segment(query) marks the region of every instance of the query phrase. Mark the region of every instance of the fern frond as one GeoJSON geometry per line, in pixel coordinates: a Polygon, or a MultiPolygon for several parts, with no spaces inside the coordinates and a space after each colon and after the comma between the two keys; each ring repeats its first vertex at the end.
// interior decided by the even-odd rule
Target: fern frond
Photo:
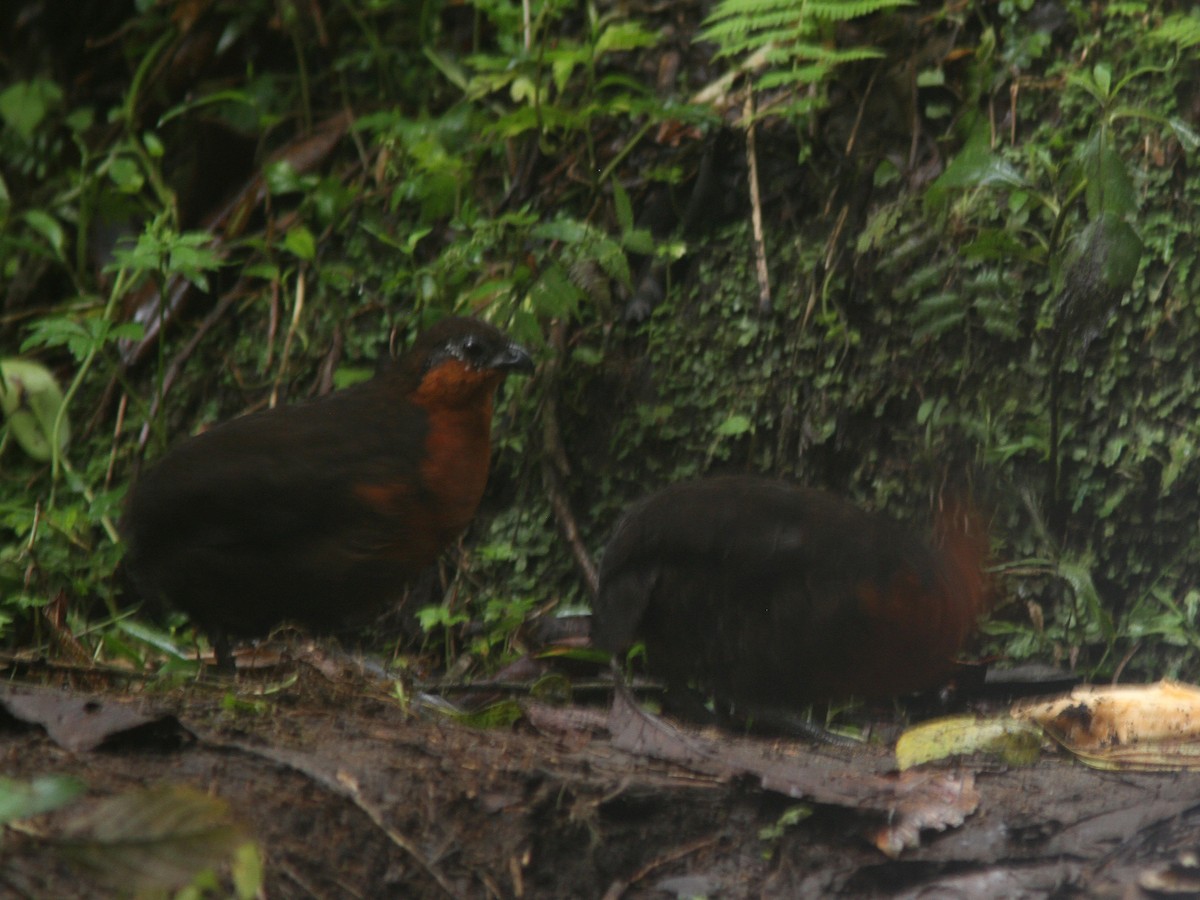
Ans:
{"type": "Polygon", "coordinates": [[[717,57],[755,57],[756,67],[760,59],[768,68],[755,82],[758,89],[800,89],[827,80],[837,65],[879,57],[880,53],[868,47],[832,47],[818,40],[831,23],[851,20],[883,11],[912,5],[912,0],[721,0],[704,22],[699,39],[718,44],[717,57]]]}
{"type": "Polygon", "coordinates": [[[814,2],[810,1],[803,6],[806,14],[826,22],[841,22],[863,17],[885,10],[914,5],[912,0],[827,0],[827,2],[814,2]]]}
{"type": "Polygon", "coordinates": [[[1174,44],[1179,50],[1187,50],[1200,44],[1200,16],[1194,15],[1176,15],[1164,20],[1162,24],[1149,34],[1152,39],[1174,44]]]}
{"type": "Polygon", "coordinates": [[[784,71],[772,71],[765,74],[755,82],[756,87],[761,91],[785,87],[792,87],[801,88],[819,82],[827,72],[827,67],[819,65],[810,65],[784,71]]]}

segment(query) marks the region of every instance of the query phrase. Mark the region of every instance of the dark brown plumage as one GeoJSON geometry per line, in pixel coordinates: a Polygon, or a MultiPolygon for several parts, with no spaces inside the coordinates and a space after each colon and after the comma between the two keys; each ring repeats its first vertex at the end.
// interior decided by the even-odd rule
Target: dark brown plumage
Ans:
{"type": "Polygon", "coordinates": [[[491,326],[474,319],[448,318],[421,334],[409,352],[368,381],[308,403],[282,407],[233,420],[179,443],[136,482],[122,527],[128,544],[127,566],[140,592],[179,607],[212,636],[222,666],[231,665],[225,635],[259,635],[286,619],[319,631],[337,628],[399,597],[407,581],[429,565],[472,519],[484,490],[490,463],[490,430],[495,390],[509,371],[532,371],[530,354],[491,326]]]}
{"type": "Polygon", "coordinates": [[[593,643],[615,653],[639,638],[645,640],[648,669],[678,688],[693,682],[723,701],[744,709],[797,708],[814,701],[848,697],[879,698],[933,687],[948,675],[987,600],[983,566],[987,542],[977,518],[948,511],[939,520],[937,549],[922,541],[914,530],[827,493],[757,477],[722,477],[671,486],[640,501],[623,517],[605,551],[593,621],[593,643]]]}

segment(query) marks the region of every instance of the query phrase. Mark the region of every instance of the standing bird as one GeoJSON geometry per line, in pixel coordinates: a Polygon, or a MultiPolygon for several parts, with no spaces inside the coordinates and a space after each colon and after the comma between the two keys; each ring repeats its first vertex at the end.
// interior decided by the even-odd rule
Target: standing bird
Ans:
{"type": "Polygon", "coordinates": [[[259,636],[286,619],[316,630],[331,630],[381,608],[468,526],[480,502],[489,471],[491,421],[496,390],[509,372],[532,372],[530,353],[490,325],[470,318],[446,318],[420,335],[410,350],[370,380],[308,403],[277,408],[236,419],[179,443],[134,485],[122,529],[128,542],[127,563],[133,582],[144,596],[163,599],[185,612],[210,635],[220,668],[233,669],[228,635],[259,636]]]}
{"type": "Polygon", "coordinates": [[[605,551],[593,620],[593,644],[616,653],[640,637],[645,643],[647,668],[678,690],[691,682],[742,712],[797,710],[812,702],[850,697],[881,698],[933,687],[952,672],[956,658],[986,605],[987,589],[982,568],[988,544],[977,515],[944,511],[935,528],[940,546],[932,548],[907,527],[830,494],[763,478],[734,476],[677,484],[641,500],[623,517],[605,551]]]}

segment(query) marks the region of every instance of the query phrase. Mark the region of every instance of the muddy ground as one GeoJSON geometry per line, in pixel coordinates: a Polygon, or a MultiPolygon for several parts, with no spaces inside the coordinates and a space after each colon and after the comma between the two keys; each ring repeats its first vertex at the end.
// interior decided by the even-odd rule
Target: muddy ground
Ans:
{"type": "Polygon", "coordinates": [[[915,787],[892,772],[888,722],[877,728],[877,740],[862,748],[651,727],[625,709],[520,700],[525,714],[514,724],[482,730],[395,696],[391,684],[348,668],[294,660],[266,673],[241,673],[234,691],[228,683],[201,681],[165,693],[104,677],[29,673],[0,690],[0,751],[6,776],[21,778],[68,772],[85,780],[87,792],[77,806],[10,828],[1,846],[0,896],[69,898],[110,895],[91,874],[65,862],[53,836],[78,807],[149,784],[186,784],[227,801],[233,818],[257,841],[265,867],[264,895],[271,898],[855,897],[1138,897],[1196,888],[1194,853],[1200,844],[1200,774],[1105,774],[1046,751],[1036,765],[1017,767],[976,759],[946,767],[923,767],[915,787]],[[923,820],[907,803],[932,787],[950,794],[948,813],[923,820]],[[877,845],[907,820],[920,842],[889,857],[877,845]],[[786,814],[805,798],[804,815],[786,814]]]}

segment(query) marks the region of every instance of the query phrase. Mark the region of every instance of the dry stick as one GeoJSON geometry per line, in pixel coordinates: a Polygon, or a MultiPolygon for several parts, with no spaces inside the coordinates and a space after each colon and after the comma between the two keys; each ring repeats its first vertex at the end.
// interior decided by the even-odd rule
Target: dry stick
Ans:
{"type": "Polygon", "coordinates": [[[118,406],[116,421],[114,428],[112,444],[104,481],[104,489],[110,488],[114,474],[119,442],[127,410],[128,396],[127,392],[123,392],[118,406]]]}
{"type": "Polygon", "coordinates": [[[618,879],[611,884],[603,896],[603,900],[619,900],[629,888],[645,878],[656,869],[719,843],[719,837],[709,837],[697,840],[679,847],[651,861],[638,870],[628,879],[618,879]]]}
{"type": "Polygon", "coordinates": [[[1019,91],[1019,80],[1015,78],[1010,88],[1010,145],[1016,146],[1017,114],[1017,106],[1019,91]]]}
{"type": "Polygon", "coordinates": [[[823,296],[832,270],[835,256],[840,245],[840,236],[845,226],[850,208],[849,204],[844,204],[838,216],[833,229],[826,241],[822,267],[823,276],[819,287],[815,280],[810,289],[810,294],[802,320],[801,325],[802,330],[806,328],[814,311],[818,298],[823,296]]]}
{"type": "Polygon", "coordinates": [[[1135,641],[1114,669],[1112,676],[1111,683],[1114,685],[1118,684],[1125,668],[1132,659],[1141,648],[1141,639],[1135,641]]]}
{"type": "Polygon", "coordinates": [[[91,656],[86,654],[79,662],[64,662],[48,659],[45,655],[29,658],[7,653],[0,653],[0,668],[11,674],[44,674],[49,673],[90,678],[102,678],[112,681],[127,681],[150,682],[161,677],[161,673],[142,672],[123,668],[102,665],[95,662],[91,656]]]}
{"type": "Polygon", "coordinates": [[[341,359],[344,347],[344,336],[341,326],[335,326],[330,349],[325,355],[320,366],[315,392],[317,396],[323,396],[331,392],[334,386],[334,374],[341,359]]]}
{"type": "Polygon", "coordinates": [[[195,350],[204,336],[220,319],[228,309],[242,294],[239,284],[222,297],[214,309],[200,323],[191,337],[165,371],[161,391],[157,392],[152,402],[139,436],[136,452],[142,453],[149,438],[150,426],[173,383],[180,373],[185,363],[195,350]]]}
{"type": "Polygon", "coordinates": [[[874,87],[879,70],[877,68],[871,75],[858,108],[852,128],[844,149],[844,155],[849,157],[853,151],[865,113],[866,106],[874,87]]]}
{"type": "Polygon", "coordinates": [[[563,357],[566,351],[566,321],[561,319],[552,324],[551,335],[552,356],[543,369],[543,379],[546,401],[543,413],[543,446],[544,452],[542,464],[544,485],[549,497],[556,521],[570,549],[592,598],[598,596],[599,582],[596,566],[582,541],[576,520],[563,490],[563,479],[569,476],[570,468],[559,430],[555,394],[563,357]]]}
{"type": "Polygon", "coordinates": [[[304,308],[306,289],[306,279],[304,273],[300,272],[297,279],[294,308],[290,324],[284,340],[284,344],[281,354],[279,369],[269,399],[269,408],[273,408],[277,405],[279,388],[285,375],[292,345],[304,308]]]}
{"type": "Polygon", "coordinates": [[[336,781],[344,788],[346,796],[398,847],[407,853],[449,897],[458,897],[459,893],[407,837],[384,821],[383,815],[377,806],[362,796],[356,779],[345,770],[337,772],[336,781]]]}
{"type": "Polygon", "coordinates": [[[457,898],[459,894],[434,865],[410,839],[386,823],[379,808],[363,796],[355,776],[342,768],[332,774],[313,763],[305,753],[284,748],[260,747],[239,740],[231,740],[185,725],[196,737],[208,746],[240,752],[291,770],[307,778],[315,784],[349,800],[379,828],[392,843],[406,853],[437,885],[448,897],[457,898]]]}
{"type": "Polygon", "coordinates": [[[752,221],[755,247],[756,269],[759,287],[759,311],[765,313],[771,309],[771,293],[769,273],[767,264],[756,151],[753,88],[747,87],[744,115],[747,124],[746,148],[749,171],[749,185],[752,208],[752,221]]]}
{"type": "Polygon", "coordinates": [[[268,314],[268,326],[266,339],[267,345],[266,357],[264,363],[264,370],[268,370],[272,367],[274,360],[275,342],[278,334],[279,312],[279,281],[276,277],[271,282],[270,300],[268,314]]]}

